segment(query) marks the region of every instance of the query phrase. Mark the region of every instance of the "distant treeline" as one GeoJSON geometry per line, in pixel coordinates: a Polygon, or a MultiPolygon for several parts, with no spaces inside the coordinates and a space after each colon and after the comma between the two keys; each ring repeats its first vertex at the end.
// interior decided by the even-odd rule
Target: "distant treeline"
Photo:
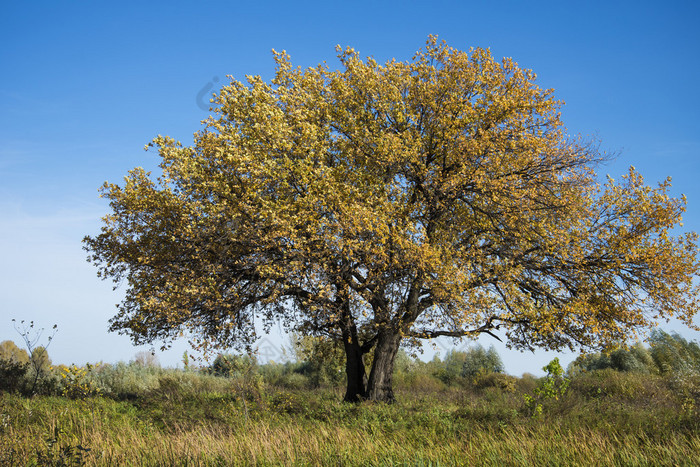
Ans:
{"type": "MultiPolygon", "coordinates": [[[[147,352],[139,352],[131,362],[112,364],[97,363],[80,366],[53,365],[45,347],[36,347],[30,354],[11,341],[0,342],[0,391],[31,395],[35,394],[76,396],[98,394],[119,398],[132,398],[141,393],[158,387],[160,378],[165,374],[178,371],[207,378],[242,378],[257,385],[290,389],[307,389],[327,387],[341,387],[345,384],[344,353],[334,343],[315,337],[293,335],[291,350],[293,362],[260,364],[253,355],[219,354],[210,365],[192,365],[186,355],[183,359],[185,370],[168,370],[160,368],[156,357],[147,352]]],[[[477,345],[464,350],[451,350],[444,357],[425,362],[410,356],[406,351],[400,350],[395,364],[394,383],[398,389],[437,391],[452,387],[498,387],[507,391],[514,391],[517,385],[533,386],[537,378],[527,374],[520,378],[505,374],[502,359],[493,347],[487,348],[477,345]]],[[[640,343],[606,352],[582,354],[567,368],[565,375],[569,380],[585,373],[603,370],[649,374],[685,381],[689,387],[698,386],[700,393],[700,345],[674,333],[654,331],[646,345],[640,343]]],[[[372,354],[365,356],[370,361],[372,354]]]]}

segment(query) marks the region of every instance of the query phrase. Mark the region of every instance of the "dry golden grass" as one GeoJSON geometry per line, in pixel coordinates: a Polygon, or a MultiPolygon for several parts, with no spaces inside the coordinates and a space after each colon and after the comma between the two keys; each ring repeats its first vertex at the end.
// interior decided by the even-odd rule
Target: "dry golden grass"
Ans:
{"type": "MultiPolygon", "coordinates": [[[[247,419],[239,406],[229,401],[219,402],[219,409],[228,413],[229,419],[161,423],[143,407],[101,398],[76,401],[53,397],[38,397],[31,399],[5,395],[1,398],[0,462],[4,465],[70,465],[70,460],[89,465],[407,465],[695,465],[700,459],[700,433],[696,430],[681,429],[668,433],[623,432],[611,424],[591,428],[555,417],[536,419],[518,416],[509,420],[482,421],[467,417],[454,400],[442,400],[438,397],[408,399],[392,406],[367,404],[349,405],[331,401],[328,395],[295,396],[301,401],[322,398],[329,409],[318,413],[290,413],[275,411],[272,404],[262,407],[251,407],[251,416],[247,419]],[[90,448],[80,459],[78,446],[90,448]],[[47,442],[60,430],[56,443],[47,442]]],[[[170,401],[156,409],[178,410],[179,403],[170,401]]]]}

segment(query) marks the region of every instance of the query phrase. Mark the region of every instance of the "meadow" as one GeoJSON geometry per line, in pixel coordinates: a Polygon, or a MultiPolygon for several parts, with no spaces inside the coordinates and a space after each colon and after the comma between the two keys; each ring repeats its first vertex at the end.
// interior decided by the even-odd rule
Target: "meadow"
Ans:
{"type": "Polygon", "coordinates": [[[24,384],[9,389],[7,378],[0,399],[0,465],[431,465],[698,465],[700,461],[700,387],[694,352],[698,345],[670,337],[664,350],[638,347],[607,355],[601,354],[583,357],[565,372],[550,363],[546,377],[515,377],[492,370],[482,348],[475,365],[473,352],[454,352],[431,362],[420,362],[402,354],[395,371],[396,404],[343,403],[342,377],[329,362],[259,365],[248,357],[221,356],[211,366],[180,369],[162,369],[152,362],[134,361],[129,363],[50,367],[31,395],[24,384]]]}

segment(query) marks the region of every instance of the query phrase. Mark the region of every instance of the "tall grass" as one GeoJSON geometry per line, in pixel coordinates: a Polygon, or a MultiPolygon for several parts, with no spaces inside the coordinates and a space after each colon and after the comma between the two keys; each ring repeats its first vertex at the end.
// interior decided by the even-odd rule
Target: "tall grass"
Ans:
{"type": "Polygon", "coordinates": [[[609,367],[591,371],[582,368],[568,375],[566,389],[550,394],[542,390],[548,380],[525,376],[521,378],[482,371],[463,373],[464,366],[435,361],[424,364],[408,361],[396,375],[398,402],[391,405],[370,403],[348,404],[340,402],[343,392],[341,387],[322,387],[297,364],[246,366],[244,371],[177,370],[137,364],[95,365],[57,368],[46,380],[41,395],[30,397],[20,391],[0,393],[0,465],[478,465],[700,465],[700,381],[694,372],[621,372],[609,367]],[[538,411],[532,410],[532,396],[537,396],[538,411]]]}
{"type": "Polygon", "coordinates": [[[433,392],[399,389],[397,404],[342,404],[339,389],[293,390],[270,387],[258,393],[228,378],[171,370],[136,370],[131,381],[151,381],[133,397],[94,397],[76,400],[55,396],[24,397],[10,394],[0,395],[0,465],[36,465],[39,461],[49,465],[345,465],[635,465],[696,465],[700,451],[700,427],[696,413],[684,408],[682,399],[666,381],[657,376],[628,374],[606,371],[581,375],[574,380],[567,394],[558,400],[546,401],[542,415],[535,418],[524,409],[523,394],[532,388],[530,381],[518,380],[514,386],[449,387],[433,392]]]}

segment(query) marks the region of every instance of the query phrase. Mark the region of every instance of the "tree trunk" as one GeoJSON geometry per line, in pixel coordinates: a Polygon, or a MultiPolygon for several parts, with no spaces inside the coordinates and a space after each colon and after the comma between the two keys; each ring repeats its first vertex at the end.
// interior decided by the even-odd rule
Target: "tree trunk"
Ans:
{"type": "Polygon", "coordinates": [[[367,379],[364,364],[362,358],[363,354],[360,346],[353,342],[345,342],[344,346],[346,355],[346,364],[347,388],[344,401],[349,402],[359,402],[367,398],[367,379]]]}
{"type": "Polygon", "coordinates": [[[401,337],[398,332],[384,331],[379,336],[375,350],[374,357],[367,390],[368,400],[391,403],[395,401],[392,384],[393,374],[395,359],[400,345],[401,337]]]}

